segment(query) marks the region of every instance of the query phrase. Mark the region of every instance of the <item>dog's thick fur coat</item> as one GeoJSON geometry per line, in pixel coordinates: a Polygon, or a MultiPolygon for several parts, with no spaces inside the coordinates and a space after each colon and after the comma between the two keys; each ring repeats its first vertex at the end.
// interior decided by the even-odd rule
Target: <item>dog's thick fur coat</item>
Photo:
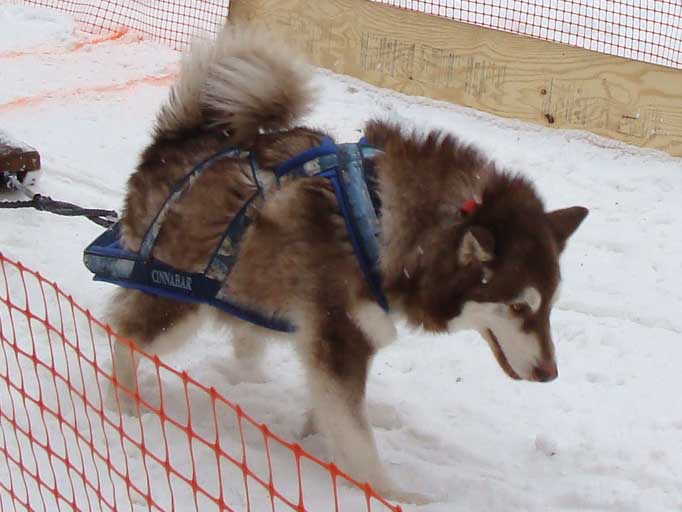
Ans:
{"type": "MultiPolygon", "coordinates": [[[[175,183],[196,164],[225,147],[238,145],[255,153],[266,192],[252,207],[253,222],[240,242],[235,266],[225,284],[229,296],[247,307],[292,320],[299,329],[292,337],[307,371],[315,426],[325,435],[330,457],[352,476],[390,494],[392,488],[384,475],[364,408],[365,384],[373,353],[396,337],[392,321],[374,302],[357,263],[331,186],[325,178],[285,179],[278,184],[269,172],[279,163],[321,142],[323,132],[295,125],[314,100],[308,69],[282,43],[251,29],[226,27],[213,44],[197,43],[183,63],[179,79],[159,115],[154,138],[129,181],[122,221],[122,240],[127,249],[138,250],[144,234],[175,183]]],[[[405,316],[411,325],[438,332],[474,327],[486,338],[501,366],[510,377],[544,381],[557,377],[548,318],[560,279],[558,258],[567,240],[588,212],[579,206],[546,214],[533,186],[526,179],[502,172],[473,148],[444,133],[411,134],[394,124],[371,120],[364,129],[369,142],[384,151],[376,160],[381,209],[380,264],[384,290],[394,312],[405,316]],[[474,212],[464,216],[458,206],[474,197],[480,204],[474,212]]],[[[198,273],[204,269],[229,222],[256,189],[247,161],[223,158],[206,171],[171,209],[161,228],[153,256],[177,268],[198,273]]],[[[179,302],[121,288],[111,302],[111,320],[115,330],[149,352],[163,351],[162,345],[185,341],[192,333],[199,311],[208,307],[179,302]]],[[[253,365],[270,333],[212,309],[213,316],[232,327],[235,356],[253,365]]],[[[130,390],[136,387],[136,363],[127,346],[116,344],[113,364],[119,383],[130,390]]]]}

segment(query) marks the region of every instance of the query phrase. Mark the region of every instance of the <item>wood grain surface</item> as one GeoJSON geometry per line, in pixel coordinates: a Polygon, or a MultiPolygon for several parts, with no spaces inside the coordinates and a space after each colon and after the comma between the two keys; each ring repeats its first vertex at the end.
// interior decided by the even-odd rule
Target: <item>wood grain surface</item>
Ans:
{"type": "Polygon", "coordinates": [[[267,26],[303,50],[314,64],[404,93],[444,100],[501,116],[527,121],[555,128],[586,130],[632,144],[661,150],[682,157],[682,70],[672,69],[475,26],[362,0],[231,0],[230,18],[267,26]]]}

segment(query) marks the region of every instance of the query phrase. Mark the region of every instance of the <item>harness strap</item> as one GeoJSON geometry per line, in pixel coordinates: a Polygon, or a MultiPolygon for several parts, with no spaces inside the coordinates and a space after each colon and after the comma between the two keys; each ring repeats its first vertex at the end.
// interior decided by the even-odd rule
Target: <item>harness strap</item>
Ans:
{"type": "Polygon", "coordinates": [[[328,137],[324,137],[320,145],[296,156],[277,167],[275,171],[278,179],[286,175],[323,177],[329,179],[332,184],[356,258],[372,294],[377,302],[385,311],[389,311],[389,304],[382,291],[381,278],[378,266],[379,256],[379,225],[377,211],[380,201],[376,192],[376,177],[373,167],[368,174],[363,163],[364,159],[374,156],[381,152],[362,141],[357,144],[336,144],[328,137]]]}
{"type": "Polygon", "coordinates": [[[326,135],[318,146],[309,149],[289,159],[282,163],[273,170],[278,179],[287,174],[293,171],[302,169],[305,165],[320,159],[325,156],[335,155],[336,151],[336,146],[333,140],[326,135]]]}
{"type": "Polygon", "coordinates": [[[227,148],[206,159],[197,165],[178,182],[174,187],[149,227],[143,238],[139,253],[144,260],[150,257],[162,224],[168,212],[174,203],[188,190],[195,179],[208,169],[216,162],[224,158],[245,157],[249,154],[236,148],[227,148]]]}
{"type": "Polygon", "coordinates": [[[204,272],[207,277],[221,282],[225,281],[233,266],[236,256],[236,249],[246,229],[251,223],[251,219],[248,215],[249,208],[260,193],[260,189],[250,197],[246,202],[229,225],[208,264],[204,272]]]}
{"type": "Polygon", "coordinates": [[[371,198],[369,188],[363,170],[363,156],[358,145],[354,144],[341,144],[338,151],[339,167],[336,172],[336,178],[331,180],[335,187],[337,198],[345,221],[348,234],[353,246],[355,254],[364,276],[376,301],[385,311],[389,310],[388,302],[382,291],[381,280],[378,266],[380,251],[378,242],[380,229],[377,214],[371,198]]]}

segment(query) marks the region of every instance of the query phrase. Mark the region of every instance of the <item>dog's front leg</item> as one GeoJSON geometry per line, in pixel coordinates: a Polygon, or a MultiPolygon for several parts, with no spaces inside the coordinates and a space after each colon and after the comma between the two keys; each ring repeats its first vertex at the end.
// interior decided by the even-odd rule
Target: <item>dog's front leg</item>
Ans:
{"type": "Polygon", "coordinates": [[[106,400],[110,408],[129,415],[138,415],[146,409],[134,397],[139,392],[137,376],[137,370],[140,354],[134,347],[136,345],[142,350],[151,355],[170,351],[186,342],[196,330],[197,323],[189,320],[198,320],[197,306],[159,297],[134,290],[120,289],[111,299],[109,309],[109,317],[115,332],[131,341],[113,339],[112,351],[112,379],[106,400]]]}
{"type": "Polygon", "coordinates": [[[112,359],[112,373],[114,378],[109,387],[106,398],[108,407],[114,410],[120,409],[122,413],[130,416],[137,415],[136,405],[132,397],[137,390],[137,369],[139,361],[139,356],[133,349],[132,345],[122,341],[114,340],[112,359]]]}
{"type": "Polygon", "coordinates": [[[307,375],[313,403],[313,417],[315,425],[325,438],[330,458],[345,472],[360,482],[368,482],[379,492],[389,492],[391,487],[382,467],[371,428],[368,422],[365,407],[365,385],[370,362],[373,353],[372,344],[344,311],[337,314],[326,312],[320,325],[306,344],[309,350],[306,359],[307,375]]]}

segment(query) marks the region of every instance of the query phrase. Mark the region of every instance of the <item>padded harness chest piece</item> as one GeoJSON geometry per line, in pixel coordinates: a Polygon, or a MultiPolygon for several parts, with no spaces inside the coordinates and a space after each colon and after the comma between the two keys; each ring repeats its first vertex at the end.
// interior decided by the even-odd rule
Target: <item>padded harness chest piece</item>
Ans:
{"type": "MultiPolygon", "coordinates": [[[[227,148],[199,163],[176,184],[144,236],[139,252],[124,250],[120,242],[120,224],[116,224],[88,246],[84,253],[84,262],[87,268],[95,274],[94,279],[181,301],[208,304],[253,324],[280,332],[293,332],[297,328],[286,320],[269,316],[241,306],[225,294],[224,286],[235,260],[239,241],[250,224],[249,207],[262,192],[257,176],[257,165],[252,153],[234,148],[227,148]],[[153,250],[161,225],[171,207],[186,191],[197,178],[215,162],[224,158],[241,158],[249,161],[258,189],[245,203],[228,226],[203,273],[190,273],[169,266],[153,257],[153,250]]],[[[379,151],[364,143],[336,145],[329,137],[325,137],[320,145],[304,152],[284,162],[273,171],[278,179],[286,175],[303,178],[317,176],[329,179],[333,186],[358,263],[375,299],[383,309],[388,310],[388,303],[382,291],[378,266],[379,254],[379,223],[376,210],[381,206],[375,189],[376,180],[372,168],[363,164],[379,151]]]]}

